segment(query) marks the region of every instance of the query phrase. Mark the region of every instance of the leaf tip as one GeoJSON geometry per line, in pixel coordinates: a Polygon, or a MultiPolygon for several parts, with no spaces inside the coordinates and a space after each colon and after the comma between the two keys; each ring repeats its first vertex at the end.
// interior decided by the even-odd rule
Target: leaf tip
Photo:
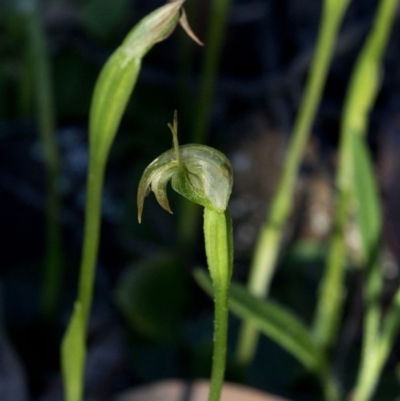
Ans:
{"type": "Polygon", "coordinates": [[[204,46],[204,44],[195,34],[191,28],[187,19],[186,13],[184,9],[182,7],[181,11],[181,15],[179,19],[179,22],[182,27],[190,38],[196,43],[200,46],[204,46]]]}

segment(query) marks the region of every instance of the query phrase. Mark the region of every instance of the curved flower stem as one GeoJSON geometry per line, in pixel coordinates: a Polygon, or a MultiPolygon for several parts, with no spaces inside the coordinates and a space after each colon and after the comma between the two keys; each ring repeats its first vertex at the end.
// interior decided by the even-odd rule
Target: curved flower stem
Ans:
{"type": "Polygon", "coordinates": [[[204,225],[205,245],[208,265],[214,288],[215,315],[214,330],[214,346],[210,390],[208,401],[219,401],[222,389],[226,362],[228,323],[228,308],[229,286],[231,277],[233,260],[233,241],[231,219],[228,209],[225,212],[221,213],[205,208],[204,211],[204,225]]]}

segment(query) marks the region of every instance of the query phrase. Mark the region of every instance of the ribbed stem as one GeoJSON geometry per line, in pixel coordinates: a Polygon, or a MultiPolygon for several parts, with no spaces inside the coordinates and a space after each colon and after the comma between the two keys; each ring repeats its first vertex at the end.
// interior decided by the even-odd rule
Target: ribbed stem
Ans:
{"type": "Polygon", "coordinates": [[[223,213],[216,212],[208,209],[204,209],[204,225],[205,245],[208,265],[211,277],[213,281],[214,289],[215,316],[214,327],[214,346],[209,397],[208,401],[219,401],[223,384],[225,370],[227,349],[228,319],[228,308],[229,286],[232,272],[233,254],[233,242],[231,220],[228,209],[223,213]]]}

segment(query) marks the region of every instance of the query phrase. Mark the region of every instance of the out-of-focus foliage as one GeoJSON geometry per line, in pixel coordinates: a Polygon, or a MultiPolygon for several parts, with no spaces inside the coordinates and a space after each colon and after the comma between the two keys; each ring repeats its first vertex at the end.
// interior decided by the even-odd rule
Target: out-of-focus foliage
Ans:
{"type": "MultiPolygon", "coordinates": [[[[146,201],[146,219],[140,227],[137,223],[136,192],[140,176],[148,162],[172,146],[166,124],[175,108],[180,112],[182,144],[191,142],[200,100],[202,66],[211,45],[221,48],[214,66],[211,102],[207,107],[210,119],[207,144],[226,152],[240,181],[234,185],[231,205],[237,250],[233,280],[245,282],[256,237],[278,182],[290,131],[298,109],[316,38],[322,2],[290,0],[231,1],[224,37],[208,38],[215,1],[188,0],[187,15],[199,37],[206,42],[204,49],[193,45],[187,38],[174,37],[156,46],[144,61],[133,99],[129,100],[108,163],[103,197],[102,230],[89,341],[87,388],[89,398],[111,397],[122,388],[172,376],[185,378],[208,377],[212,352],[212,303],[191,278],[191,266],[206,265],[199,225],[194,224],[194,212],[182,212],[179,198],[167,188],[173,217],[159,209],[152,195],[146,201]]],[[[57,115],[57,141],[61,156],[61,176],[58,183],[63,202],[61,217],[66,268],[60,313],[53,322],[41,322],[38,311],[45,232],[43,156],[36,131],[35,81],[27,50],[26,29],[21,6],[27,1],[4,0],[0,2],[0,230],[2,254],[0,285],[6,331],[29,378],[29,393],[36,398],[50,396],[50,391],[61,392],[52,380],[60,380],[58,347],[74,300],[82,237],[82,227],[88,160],[88,115],[95,82],[102,66],[134,24],[164,2],[160,0],[38,0],[54,84],[57,115]]],[[[362,315],[363,237],[373,244],[383,224],[381,263],[382,295],[385,314],[377,348],[369,348],[379,355],[373,368],[377,373],[396,335],[399,297],[388,305],[398,285],[399,187],[397,183],[398,119],[400,82],[398,74],[398,26],[397,19],[383,64],[386,72],[371,79],[365,76],[359,81],[364,94],[354,96],[357,107],[365,104],[369,90],[382,84],[371,118],[367,141],[352,147],[355,173],[353,189],[362,202],[352,199],[343,245],[343,293],[347,295],[339,325],[339,345],[330,349],[341,386],[347,393],[354,386],[362,345],[362,315]],[[375,173],[384,192],[382,222],[377,215],[376,188],[375,173]]],[[[330,234],[339,232],[333,222],[337,186],[333,184],[338,162],[339,125],[346,86],[357,55],[371,29],[378,2],[351,2],[344,19],[324,93],[293,193],[294,213],[286,223],[271,289],[272,302],[292,311],[307,328],[311,326],[318,297],[318,288],[327,258],[330,234]]],[[[253,362],[244,376],[233,359],[240,320],[231,315],[227,377],[293,399],[322,400],[322,391],[316,379],[281,344],[294,339],[281,331],[274,332],[281,345],[263,335],[253,362]]],[[[391,401],[398,395],[398,355],[395,347],[383,372],[375,399],[391,401]]],[[[380,317],[381,304],[375,300],[373,315],[380,317]]]]}

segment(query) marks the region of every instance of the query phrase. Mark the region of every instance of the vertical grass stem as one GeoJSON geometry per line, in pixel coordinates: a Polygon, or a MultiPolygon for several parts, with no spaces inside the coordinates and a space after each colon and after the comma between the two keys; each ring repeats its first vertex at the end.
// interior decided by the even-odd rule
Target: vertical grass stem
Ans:
{"type": "Polygon", "coordinates": [[[26,14],[27,21],[28,41],[35,85],[36,105],[38,114],[40,139],[43,147],[46,181],[46,206],[45,211],[46,225],[46,246],[40,306],[41,315],[45,318],[52,318],[56,313],[59,302],[63,265],[62,245],[60,219],[60,198],[57,187],[60,167],[60,163],[55,134],[55,116],[53,90],[51,81],[52,77],[50,63],[46,48],[45,35],[37,10],[32,7],[26,14]]]}
{"type": "Polygon", "coordinates": [[[333,240],[330,253],[335,256],[329,259],[326,272],[322,284],[314,326],[315,337],[322,349],[328,350],[332,344],[337,330],[336,323],[339,319],[343,300],[336,295],[342,293],[345,257],[345,230],[351,206],[357,205],[358,220],[362,241],[366,280],[364,290],[366,305],[366,315],[364,321],[364,338],[360,370],[354,398],[355,401],[366,401],[370,399],[375,388],[383,363],[378,356],[380,339],[380,297],[382,285],[382,279],[378,261],[380,232],[381,228],[380,213],[376,198],[373,181],[361,189],[357,189],[361,183],[360,169],[364,168],[364,176],[373,175],[367,155],[357,160],[364,152],[363,143],[369,119],[369,113],[375,101],[380,85],[380,76],[381,60],[388,38],[395,14],[396,0],[382,0],[379,5],[374,24],[355,66],[350,82],[343,114],[339,154],[339,165],[337,177],[338,195],[338,203],[335,220],[341,231],[333,240]],[[328,298],[330,293],[337,296],[328,298]],[[373,192],[367,193],[365,189],[373,192]]]}
{"type": "MultiPolygon", "coordinates": [[[[304,98],[296,118],[283,172],[277,191],[273,199],[268,217],[261,229],[251,266],[248,287],[253,294],[261,298],[267,295],[275,268],[284,225],[292,208],[292,199],[296,177],[304,150],[306,145],[322,94],[333,52],[335,42],[345,10],[346,10],[350,0],[334,1],[327,0],[324,3],[316,48],[305,90],[304,98]]],[[[241,365],[246,366],[252,361],[256,350],[258,339],[258,334],[256,330],[250,323],[244,322],[240,330],[236,355],[237,362],[241,365]]]]}

